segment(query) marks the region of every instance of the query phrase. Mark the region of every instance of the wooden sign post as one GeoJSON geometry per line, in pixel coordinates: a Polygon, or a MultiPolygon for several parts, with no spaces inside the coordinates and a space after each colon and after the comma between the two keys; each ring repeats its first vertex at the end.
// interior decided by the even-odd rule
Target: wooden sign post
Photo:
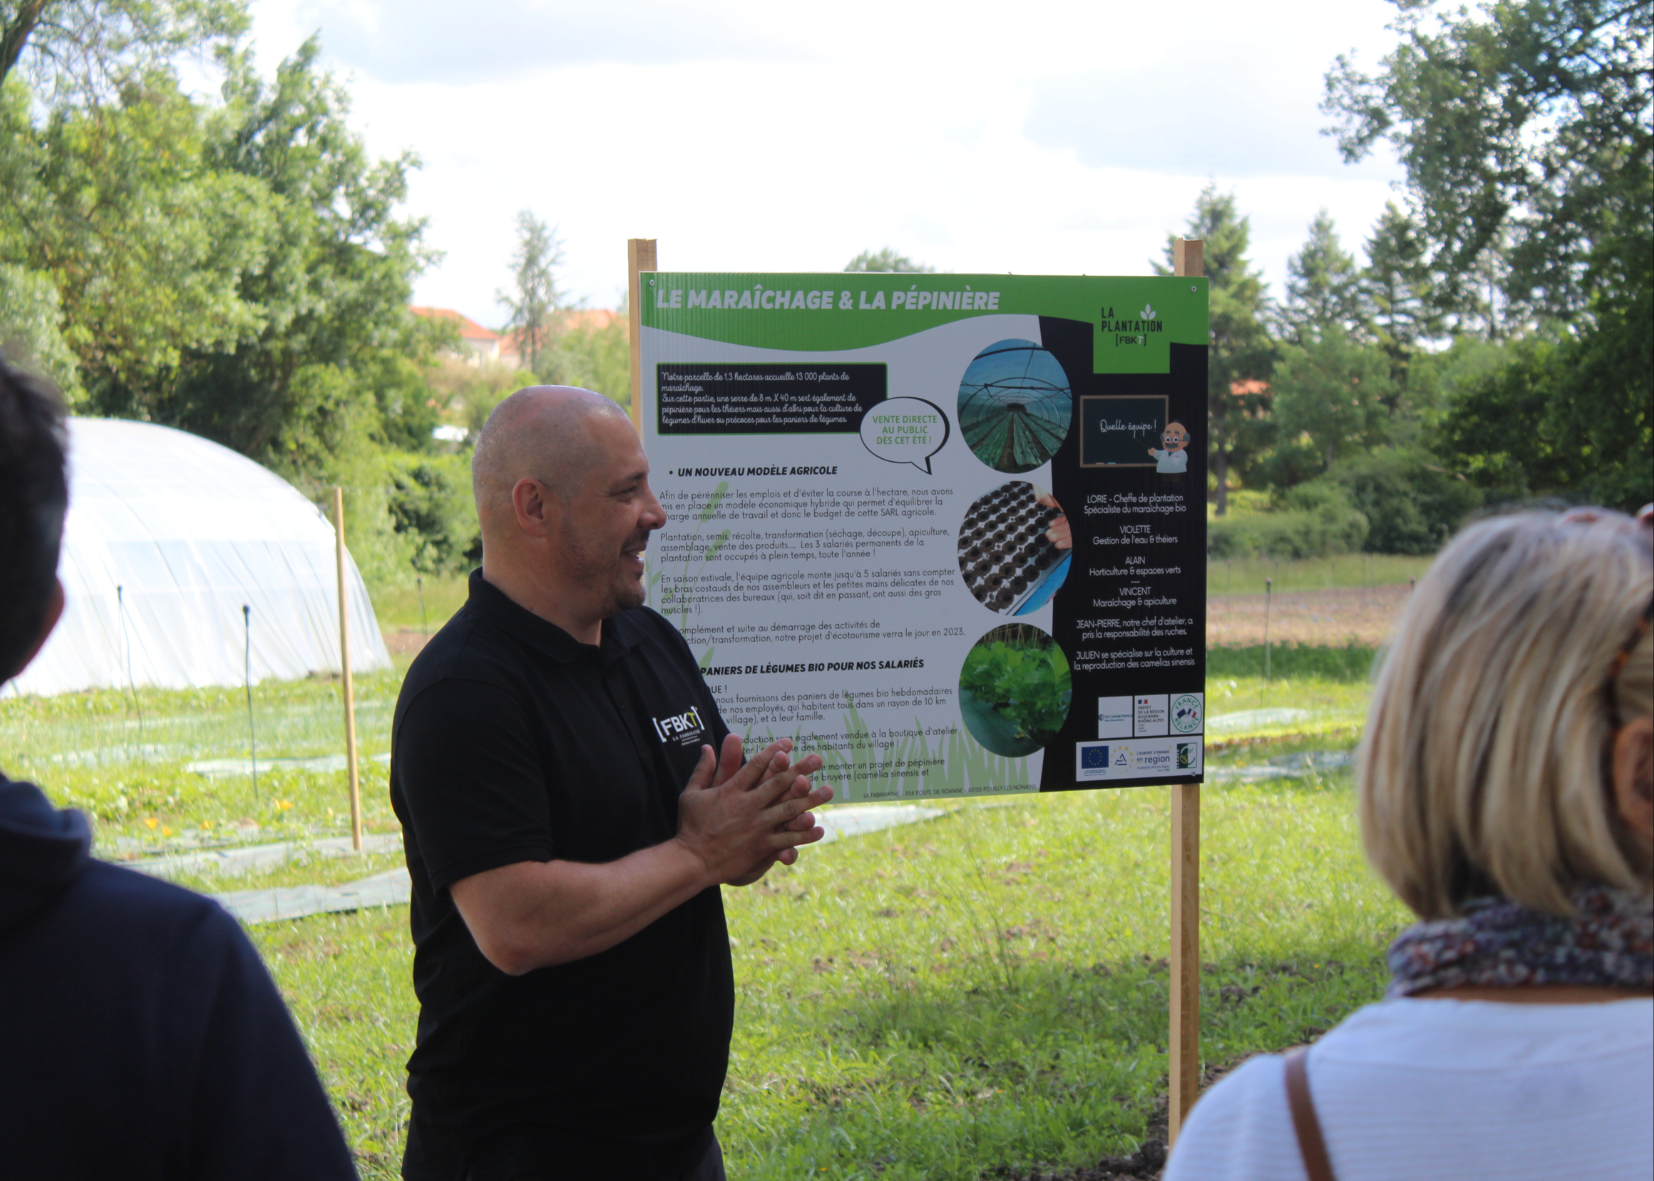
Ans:
{"type": "Polygon", "coordinates": [[[353,848],[360,853],[363,847],[359,781],[357,740],[354,714],[354,701],[350,654],[348,583],[347,578],[347,552],[345,547],[342,486],[335,486],[333,490],[340,639],[343,699],[353,848]]]}
{"type": "MultiPolygon", "coordinates": [[[[1199,1040],[1199,847],[1200,785],[1180,784],[1172,787],[1170,930],[1170,965],[1169,1102],[1168,1144],[1174,1143],[1188,1114],[1199,1095],[1200,1067],[1199,1040]]],[[[1203,275],[1203,241],[1180,239],[1174,246],[1174,274],[1196,278],[1203,275]]]]}
{"type": "Polygon", "coordinates": [[[658,271],[657,239],[628,239],[628,264],[629,276],[628,291],[629,337],[631,372],[631,416],[635,428],[642,434],[641,401],[643,377],[641,370],[641,318],[642,300],[645,296],[641,288],[640,273],[658,271]]]}

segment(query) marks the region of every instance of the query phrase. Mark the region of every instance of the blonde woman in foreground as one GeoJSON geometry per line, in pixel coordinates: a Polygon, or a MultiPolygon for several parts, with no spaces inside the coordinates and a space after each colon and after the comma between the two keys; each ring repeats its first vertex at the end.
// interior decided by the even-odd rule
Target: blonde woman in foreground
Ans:
{"type": "Polygon", "coordinates": [[[1357,770],[1361,834],[1370,862],[1421,921],[1402,933],[1388,952],[1393,978],[1385,1000],[1361,1009],[1302,1054],[1254,1058],[1214,1088],[1193,1110],[1166,1171],[1166,1181],[1392,1181],[1397,1178],[1601,1179],[1648,1181],[1654,1174],[1654,642],[1654,559],[1647,507],[1637,520],[1604,510],[1506,516],[1471,525],[1449,544],[1420,583],[1399,621],[1376,682],[1357,770]]]}

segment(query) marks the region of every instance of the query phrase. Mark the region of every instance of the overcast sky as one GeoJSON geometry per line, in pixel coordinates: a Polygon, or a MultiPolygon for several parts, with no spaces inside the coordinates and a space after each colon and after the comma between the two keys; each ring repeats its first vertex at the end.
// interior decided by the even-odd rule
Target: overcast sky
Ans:
{"type": "Polygon", "coordinates": [[[1346,166],[1321,128],[1322,77],[1337,55],[1354,49],[1369,67],[1389,50],[1392,6],[1379,0],[1226,2],[950,4],[857,0],[805,6],[743,0],[580,2],[562,0],[253,0],[256,46],[265,71],[319,30],[325,56],[354,98],[353,122],[378,156],[412,148],[424,161],[412,181],[409,212],[428,219],[428,240],[444,257],[416,283],[416,302],[451,307],[494,327],[506,314],[494,295],[507,283],[515,213],[526,208],[558,227],[566,248],[565,288],[590,306],[614,307],[624,286],[627,237],[658,237],[661,267],[671,270],[838,270],[860,250],[888,245],[945,271],[1143,275],[1208,179],[1235,193],[1252,226],[1253,255],[1277,290],[1316,210],[1329,208],[1348,248],[1358,249],[1402,174],[1390,156],[1346,166]]]}

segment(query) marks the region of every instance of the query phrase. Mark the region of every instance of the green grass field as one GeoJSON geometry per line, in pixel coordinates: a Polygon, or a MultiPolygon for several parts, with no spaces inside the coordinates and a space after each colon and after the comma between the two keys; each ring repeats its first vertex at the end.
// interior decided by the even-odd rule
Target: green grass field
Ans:
{"type": "MultiPolygon", "coordinates": [[[[92,818],[103,855],[147,854],[197,846],[346,834],[349,830],[348,774],[298,770],[262,764],[256,789],[249,773],[209,778],[187,769],[192,761],[252,757],[247,701],[242,689],[216,688],[194,690],[99,691],[0,700],[0,763],[13,777],[25,777],[47,786],[58,805],[82,809],[92,818]]],[[[344,721],[339,680],[317,678],[298,682],[266,682],[253,687],[253,735],[259,760],[336,755],[344,751],[344,721]]],[[[393,704],[408,660],[402,657],[393,670],[355,678],[364,825],[370,831],[397,831],[384,787],[385,767],[373,757],[388,753],[393,704]]]]}
{"type": "MultiPolygon", "coordinates": [[[[1153,787],[949,804],[943,818],[809,849],[799,865],[747,890],[726,890],[738,988],[737,1028],[719,1130],[734,1178],[978,1178],[1002,1165],[1081,1165],[1160,1133],[1166,1072],[1168,791],[1153,787]]],[[[1356,843],[1349,771],[1319,777],[1209,786],[1203,793],[1203,1055],[1208,1067],[1303,1040],[1382,992],[1382,949],[1406,916],[1364,865],[1356,843]]],[[[0,702],[0,767],[43,783],[56,801],[91,813],[103,855],[345,832],[344,773],[297,770],[262,773],[257,796],[246,774],[206,779],[184,768],[190,760],[246,756],[246,701],[237,690],[90,694],[0,702]]],[[[402,1082],[415,1024],[405,907],[251,927],[314,1053],[367,1178],[395,1178],[408,1106],[402,1082]]],[[[1344,749],[1354,743],[1366,694],[1364,653],[1305,651],[1288,659],[1284,680],[1239,676],[1251,658],[1244,650],[1213,655],[1208,714],[1286,704],[1311,711],[1310,720],[1229,738],[1210,756],[1213,766],[1250,764],[1300,749],[1344,749]]],[[[255,686],[254,712],[266,758],[334,753],[342,744],[336,683],[320,681],[255,686]]],[[[185,879],[195,889],[230,889],[361,877],[396,864],[395,855],[294,861],[270,873],[185,879]]],[[[384,751],[400,670],[359,680],[359,724],[366,756],[384,751]]],[[[370,829],[393,831],[381,763],[364,762],[363,799],[370,829]]]]}
{"type": "Polygon", "coordinates": [[[410,583],[380,590],[372,596],[377,617],[382,628],[387,631],[428,628],[433,633],[463,605],[468,595],[467,575],[447,574],[426,576],[421,583],[410,583]],[[423,615],[421,609],[421,595],[423,599],[423,615]]]}
{"type": "Polygon", "coordinates": [[[1427,556],[1386,555],[1357,553],[1314,559],[1291,559],[1253,558],[1229,560],[1212,558],[1207,565],[1207,592],[1213,596],[1236,594],[1263,594],[1269,579],[1274,593],[1401,585],[1420,577],[1433,559],[1427,556]]]}

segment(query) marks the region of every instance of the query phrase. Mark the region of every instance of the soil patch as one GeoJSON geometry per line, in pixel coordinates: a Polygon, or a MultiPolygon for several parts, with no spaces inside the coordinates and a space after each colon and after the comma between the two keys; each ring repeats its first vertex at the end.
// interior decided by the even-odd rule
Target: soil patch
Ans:
{"type": "MultiPolygon", "coordinates": [[[[1351,643],[1377,647],[1388,638],[1390,627],[1411,592],[1407,585],[1386,585],[1373,587],[1281,592],[1271,595],[1268,607],[1268,639],[1273,643],[1340,646],[1351,643]]],[[[1265,595],[1213,595],[1208,602],[1206,641],[1209,647],[1253,645],[1265,643],[1265,595]]]]}
{"type": "Polygon", "coordinates": [[[418,629],[403,628],[396,631],[387,631],[381,632],[388,651],[393,655],[415,655],[419,653],[432,636],[418,629]]]}
{"type": "Polygon", "coordinates": [[[1030,1170],[1019,1170],[1006,1167],[984,1175],[984,1181],[1065,1181],[1154,1181],[1162,1176],[1168,1152],[1162,1138],[1147,1140],[1138,1151],[1130,1155],[1103,1158],[1094,1166],[1057,1170],[1036,1166],[1030,1170]]]}

